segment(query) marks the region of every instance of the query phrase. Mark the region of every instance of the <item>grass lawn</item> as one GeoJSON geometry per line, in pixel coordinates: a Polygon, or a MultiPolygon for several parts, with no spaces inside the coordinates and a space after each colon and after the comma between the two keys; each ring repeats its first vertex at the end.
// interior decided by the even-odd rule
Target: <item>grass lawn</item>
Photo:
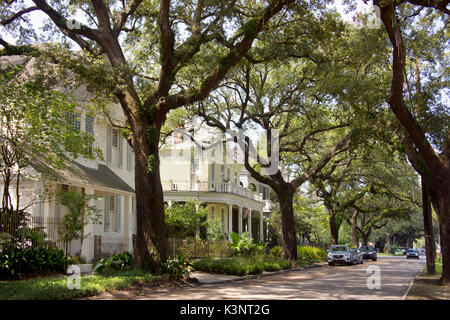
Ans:
{"type": "Polygon", "coordinates": [[[394,254],[388,253],[377,253],[377,256],[396,256],[394,254]]]}
{"type": "Polygon", "coordinates": [[[81,289],[68,289],[67,284],[68,276],[37,278],[25,280],[7,281],[0,281],[0,300],[48,300],[69,299],[95,295],[110,290],[119,290],[127,288],[137,283],[152,282],[160,278],[150,273],[135,269],[136,270],[120,271],[107,275],[90,275],[82,276],[80,281],[81,289]]]}
{"type": "Polygon", "coordinates": [[[450,300],[450,286],[440,286],[439,283],[440,276],[442,272],[442,262],[436,262],[436,275],[430,275],[426,274],[426,268],[422,273],[416,280],[413,287],[408,295],[407,300],[450,300]]]}

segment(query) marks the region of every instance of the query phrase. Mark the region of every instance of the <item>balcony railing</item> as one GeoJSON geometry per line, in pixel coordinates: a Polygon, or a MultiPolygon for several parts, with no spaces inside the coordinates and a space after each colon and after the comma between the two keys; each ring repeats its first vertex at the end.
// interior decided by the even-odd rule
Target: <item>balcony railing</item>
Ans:
{"type": "Polygon", "coordinates": [[[163,191],[179,191],[202,192],[215,192],[236,194],[251,199],[262,202],[263,201],[263,197],[262,193],[258,193],[254,192],[247,188],[235,184],[230,182],[208,181],[162,181],[163,191]]]}

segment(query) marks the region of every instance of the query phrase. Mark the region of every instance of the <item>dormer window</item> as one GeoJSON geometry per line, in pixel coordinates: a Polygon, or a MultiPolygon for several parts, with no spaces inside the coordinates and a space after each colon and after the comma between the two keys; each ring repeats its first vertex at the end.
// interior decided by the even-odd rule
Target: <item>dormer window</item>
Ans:
{"type": "Polygon", "coordinates": [[[117,166],[121,168],[123,164],[122,153],[122,140],[121,135],[118,128],[115,128],[111,126],[108,126],[107,149],[107,158],[106,156],[107,163],[117,166]]]}

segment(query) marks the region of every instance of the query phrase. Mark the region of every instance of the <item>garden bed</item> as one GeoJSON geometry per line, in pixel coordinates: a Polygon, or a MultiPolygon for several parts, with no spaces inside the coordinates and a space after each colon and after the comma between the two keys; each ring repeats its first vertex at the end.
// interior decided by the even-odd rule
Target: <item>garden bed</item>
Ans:
{"type": "Polygon", "coordinates": [[[193,268],[197,271],[202,271],[206,272],[219,273],[231,275],[243,276],[251,274],[259,274],[265,271],[278,271],[284,269],[288,269],[292,268],[292,263],[279,258],[260,256],[254,257],[236,257],[221,259],[217,259],[209,258],[196,260],[193,264],[193,268]]]}

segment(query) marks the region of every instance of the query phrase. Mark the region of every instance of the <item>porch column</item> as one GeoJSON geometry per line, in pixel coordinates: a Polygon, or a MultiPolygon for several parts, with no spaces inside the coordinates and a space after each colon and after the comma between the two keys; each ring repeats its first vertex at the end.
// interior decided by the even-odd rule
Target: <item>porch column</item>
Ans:
{"type": "Polygon", "coordinates": [[[259,233],[260,237],[260,241],[263,242],[264,242],[264,237],[263,233],[264,227],[263,229],[264,217],[263,212],[260,212],[260,231],[259,233]]]}
{"type": "Polygon", "coordinates": [[[238,232],[241,236],[243,233],[243,222],[242,207],[239,207],[238,225],[238,232]]]}
{"type": "MultiPolygon", "coordinates": [[[[83,240],[83,244],[81,250],[81,255],[85,258],[87,262],[91,262],[94,258],[94,244],[95,226],[90,220],[87,225],[84,228],[84,233],[85,237],[83,240]]],[[[95,190],[91,188],[86,188],[86,194],[92,197],[95,193],[95,190]]],[[[95,206],[95,200],[91,198],[89,201],[89,206],[95,206]]]]}
{"type": "Polygon", "coordinates": [[[231,240],[232,226],[232,204],[230,204],[232,203],[228,204],[229,208],[228,219],[228,239],[231,240]]]}
{"type": "Polygon", "coordinates": [[[250,237],[252,237],[252,222],[251,224],[252,220],[251,218],[252,216],[252,211],[253,210],[249,209],[248,222],[248,232],[250,237]]]}

